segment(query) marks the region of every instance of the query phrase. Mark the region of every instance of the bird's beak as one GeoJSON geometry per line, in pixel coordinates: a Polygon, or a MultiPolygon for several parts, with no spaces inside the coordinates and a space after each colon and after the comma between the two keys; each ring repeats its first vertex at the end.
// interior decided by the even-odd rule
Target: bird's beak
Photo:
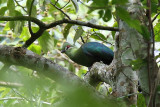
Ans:
{"type": "Polygon", "coordinates": [[[61,53],[64,53],[65,51],[66,50],[61,50],[61,53]]]}

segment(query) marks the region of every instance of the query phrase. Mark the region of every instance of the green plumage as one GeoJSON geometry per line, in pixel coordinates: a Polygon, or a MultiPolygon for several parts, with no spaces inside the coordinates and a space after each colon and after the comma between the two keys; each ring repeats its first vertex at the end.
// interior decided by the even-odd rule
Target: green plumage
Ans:
{"type": "Polygon", "coordinates": [[[65,42],[62,47],[62,52],[64,52],[70,59],[79,64],[84,66],[91,67],[95,61],[96,62],[102,61],[104,63],[109,65],[112,62],[114,54],[112,50],[106,46],[100,43],[95,42],[91,42],[83,44],[80,48],[75,47],[67,42],[65,42]]]}

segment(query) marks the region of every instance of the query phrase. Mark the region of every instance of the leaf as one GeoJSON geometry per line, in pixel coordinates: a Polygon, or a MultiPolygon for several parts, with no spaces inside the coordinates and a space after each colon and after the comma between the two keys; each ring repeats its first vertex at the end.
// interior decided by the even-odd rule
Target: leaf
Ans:
{"type": "Polygon", "coordinates": [[[110,9],[106,9],[105,12],[105,13],[102,19],[103,19],[103,21],[107,22],[112,18],[112,14],[110,9]]]}
{"type": "Polygon", "coordinates": [[[118,7],[116,9],[116,13],[120,19],[121,19],[126,22],[129,26],[137,30],[144,38],[148,40],[150,36],[148,30],[146,26],[142,25],[141,24],[139,20],[133,19],[131,18],[129,14],[124,8],[118,7]]]}
{"type": "Polygon", "coordinates": [[[160,42],[160,23],[157,23],[154,27],[155,39],[156,42],[160,42]]]}
{"type": "Polygon", "coordinates": [[[84,31],[80,25],[78,29],[79,30],[77,30],[75,35],[74,38],[74,44],[76,42],[78,38],[82,35],[84,31]]]}
{"type": "Polygon", "coordinates": [[[93,4],[92,2],[91,7],[107,7],[108,3],[108,0],[93,0],[93,4]]]}
{"type": "Polygon", "coordinates": [[[66,39],[69,33],[69,31],[72,26],[72,24],[67,24],[64,29],[63,34],[64,38],[66,39]]]}
{"type": "Polygon", "coordinates": [[[78,12],[79,8],[77,1],[78,0],[71,0],[76,10],[76,14],[78,12]]]}
{"type": "Polygon", "coordinates": [[[38,45],[32,44],[27,48],[30,50],[34,52],[35,53],[40,55],[41,53],[41,47],[38,45]]]}
{"type": "Polygon", "coordinates": [[[97,40],[101,40],[100,41],[106,40],[106,38],[103,34],[99,33],[93,33],[91,36],[91,38],[93,38],[97,40]]]}
{"type": "Polygon", "coordinates": [[[8,0],[7,5],[7,6],[9,10],[9,14],[10,16],[14,16],[15,14],[15,5],[13,0],[8,0]]]}
{"type": "MultiPolygon", "coordinates": [[[[112,36],[114,40],[115,36],[116,31],[112,31],[112,36]]],[[[113,25],[113,27],[118,27],[118,23],[116,21],[113,25]]]]}
{"type": "MultiPolygon", "coordinates": [[[[15,16],[15,5],[13,0],[8,0],[7,5],[7,6],[9,10],[9,15],[11,16],[15,16]]],[[[13,25],[15,25],[14,22],[15,21],[10,21],[12,22],[9,22],[10,29],[13,30],[15,26],[13,25]]]]}
{"type": "Polygon", "coordinates": [[[144,97],[143,94],[138,94],[137,107],[146,107],[146,103],[144,102],[146,102],[144,97]]]}
{"type": "Polygon", "coordinates": [[[98,11],[99,17],[100,18],[102,18],[104,14],[104,10],[100,10],[98,11]]]}
{"type": "Polygon", "coordinates": [[[127,0],[112,0],[112,4],[119,5],[124,5],[129,1],[127,0]]]}
{"type": "Polygon", "coordinates": [[[43,51],[46,52],[47,52],[53,49],[54,47],[54,40],[52,36],[51,36],[46,30],[40,38],[38,38],[38,42],[40,46],[41,46],[43,51]]]}
{"type": "MultiPolygon", "coordinates": [[[[37,11],[36,6],[33,2],[32,10],[31,11],[31,15],[32,17],[36,17],[37,15],[37,11]]],[[[26,4],[28,15],[30,10],[30,9],[32,1],[33,0],[27,0],[26,4]]]]}
{"type": "Polygon", "coordinates": [[[0,10],[0,16],[4,16],[5,13],[7,9],[6,5],[4,8],[3,6],[0,10]]]}
{"type": "Polygon", "coordinates": [[[21,35],[19,37],[23,39],[25,41],[29,39],[30,37],[30,33],[28,29],[28,27],[23,27],[21,35]]]}

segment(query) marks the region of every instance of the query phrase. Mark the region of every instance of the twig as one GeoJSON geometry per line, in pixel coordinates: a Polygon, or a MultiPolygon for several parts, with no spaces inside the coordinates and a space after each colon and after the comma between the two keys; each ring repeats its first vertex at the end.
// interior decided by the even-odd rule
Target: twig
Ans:
{"type": "Polygon", "coordinates": [[[12,87],[16,88],[24,86],[22,85],[24,84],[14,83],[8,82],[0,81],[0,86],[8,87],[12,87]]]}
{"type": "Polygon", "coordinates": [[[71,20],[71,19],[62,9],[58,7],[50,1],[50,2],[55,8],[63,13],[67,18],[71,20]]]}
{"type": "Polygon", "coordinates": [[[80,37],[83,43],[85,43],[84,39],[83,39],[81,35],[80,37]]]}
{"type": "Polygon", "coordinates": [[[160,13],[159,13],[157,14],[156,15],[152,20],[152,24],[154,22],[159,15],[160,13]]]}
{"type": "MultiPolygon", "coordinates": [[[[57,4],[59,0],[58,0],[55,2],[55,6],[57,4]]],[[[51,2],[51,1],[50,0],[50,2],[51,2]]]]}
{"type": "Polygon", "coordinates": [[[16,0],[13,0],[16,2],[17,6],[20,6],[26,13],[28,12],[24,9],[26,8],[19,4],[20,3],[16,0]]]}
{"type": "Polygon", "coordinates": [[[118,99],[120,99],[134,95],[142,94],[142,92],[138,92],[140,93],[136,93],[128,94],[124,96],[118,97],[118,99]]]}
{"type": "Polygon", "coordinates": [[[28,101],[32,101],[31,100],[25,97],[18,92],[17,92],[12,88],[13,93],[14,92],[22,98],[28,101]]]}
{"type": "MultiPolygon", "coordinates": [[[[31,27],[31,21],[28,21],[29,32],[30,32],[32,38],[34,35],[34,34],[31,27]]],[[[31,15],[32,9],[34,1],[35,0],[32,0],[31,5],[29,11],[29,18],[31,15]]]]}
{"type": "MultiPolygon", "coordinates": [[[[0,101],[9,100],[26,100],[24,98],[18,97],[7,97],[5,98],[0,98],[0,101]]],[[[44,104],[50,105],[52,104],[48,102],[40,101],[44,104]]],[[[35,102],[35,100],[31,100],[31,102],[35,102]]]]}
{"type": "Polygon", "coordinates": [[[102,38],[96,33],[94,29],[93,30],[98,38],[107,43],[113,46],[115,46],[113,44],[107,41],[102,38]]]}
{"type": "Polygon", "coordinates": [[[61,8],[59,9],[62,9],[68,5],[70,1],[70,0],[61,8]]]}

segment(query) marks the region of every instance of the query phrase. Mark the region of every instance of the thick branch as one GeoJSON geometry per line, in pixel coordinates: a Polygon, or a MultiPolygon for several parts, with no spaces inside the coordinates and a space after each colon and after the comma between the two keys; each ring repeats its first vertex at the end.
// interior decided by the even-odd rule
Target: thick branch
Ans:
{"type": "Polygon", "coordinates": [[[43,74],[51,79],[52,79],[61,84],[65,86],[67,85],[75,87],[78,87],[85,88],[91,92],[91,95],[99,101],[106,103],[113,104],[117,105],[118,106],[114,100],[113,99],[109,99],[103,96],[98,92],[91,86],[82,80],[74,74],[61,66],[55,63],[50,60],[33,53],[33,52],[23,48],[19,47],[1,46],[0,47],[0,61],[1,61],[5,63],[7,62],[12,64],[26,67],[30,69],[36,70],[38,72],[43,74]],[[107,100],[104,100],[105,99],[107,100]]]}
{"type": "Polygon", "coordinates": [[[84,78],[86,82],[87,82],[93,86],[96,87],[99,83],[100,82],[104,82],[110,85],[111,86],[113,86],[113,78],[114,68],[113,70],[114,66],[113,68],[114,64],[112,62],[109,66],[104,64],[100,62],[96,62],[96,64],[95,62],[90,70],[90,72],[87,72],[87,73],[84,78]]]}

